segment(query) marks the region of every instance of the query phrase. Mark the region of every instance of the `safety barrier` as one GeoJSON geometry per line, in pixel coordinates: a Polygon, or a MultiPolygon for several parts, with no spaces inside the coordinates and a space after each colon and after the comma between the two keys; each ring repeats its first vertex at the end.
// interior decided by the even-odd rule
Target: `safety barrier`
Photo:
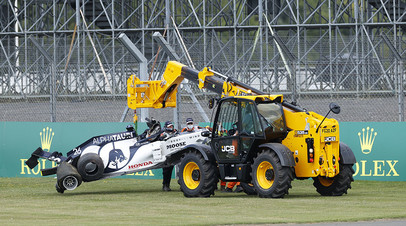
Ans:
{"type": "MultiPolygon", "coordinates": [[[[34,169],[30,169],[23,163],[29,158],[31,153],[38,147],[51,152],[57,151],[65,154],[73,148],[83,142],[95,136],[99,135],[125,131],[126,126],[131,123],[70,123],[16,122],[0,122],[0,177],[40,177],[40,169],[52,167],[52,162],[42,159],[34,169]]],[[[350,146],[356,156],[357,162],[354,166],[355,173],[353,179],[360,180],[397,181],[406,181],[406,157],[404,149],[406,142],[404,135],[406,128],[406,122],[342,122],[340,125],[340,140],[350,146]]],[[[162,171],[159,169],[135,173],[123,177],[142,179],[158,179],[162,178],[162,171]]],[[[137,132],[141,132],[147,128],[144,123],[139,123],[137,132]]]]}

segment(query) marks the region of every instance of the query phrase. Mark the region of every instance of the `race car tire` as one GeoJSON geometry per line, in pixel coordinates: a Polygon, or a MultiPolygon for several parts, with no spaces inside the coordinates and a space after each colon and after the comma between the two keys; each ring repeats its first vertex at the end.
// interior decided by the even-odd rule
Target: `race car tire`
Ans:
{"type": "Polygon", "coordinates": [[[69,175],[65,177],[62,181],[62,186],[67,190],[73,190],[78,187],[79,182],[77,177],[76,177],[72,175],[69,175]]]}
{"type": "Polygon", "coordinates": [[[104,168],[103,160],[101,159],[99,155],[92,153],[87,153],[89,154],[82,155],[79,159],[77,165],[77,169],[83,180],[83,181],[87,182],[94,181],[99,179],[103,176],[104,168]]]}
{"type": "Polygon", "coordinates": [[[217,167],[212,162],[205,160],[199,152],[195,151],[192,151],[185,154],[181,161],[179,169],[179,178],[178,182],[180,185],[181,190],[184,194],[185,197],[209,197],[213,194],[217,186],[218,180],[217,167]]]}
{"type": "Polygon", "coordinates": [[[55,186],[56,189],[58,193],[59,193],[63,194],[66,189],[60,188],[58,185],[58,183],[56,183],[55,186]]]}
{"type": "Polygon", "coordinates": [[[66,190],[73,190],[79,186],[82,182],[82,178],[75,167],[71,165],[71,164],[64,161],[57,168],[57,180],[56,189],[59,193],[63,193],[65,189],[66,190]]]}

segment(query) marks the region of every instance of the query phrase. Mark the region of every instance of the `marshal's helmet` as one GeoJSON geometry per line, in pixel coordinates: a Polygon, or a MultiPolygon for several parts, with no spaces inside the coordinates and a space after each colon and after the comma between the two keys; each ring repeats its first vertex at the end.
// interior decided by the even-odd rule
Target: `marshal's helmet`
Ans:
{"type": "Polygon", "coordinates": [[[166,121],[165,124],[165,129],[164,127],[165,131],[169,132],[173,132],[174,131],[174,127],[172,122],[170,121],[166,121]]]}
{"type": "Polygon", "coordinates": [[[193,128],[193,118],[187,118],[186,120],[187,128],[190,130],[194,129],[193,128]]]}

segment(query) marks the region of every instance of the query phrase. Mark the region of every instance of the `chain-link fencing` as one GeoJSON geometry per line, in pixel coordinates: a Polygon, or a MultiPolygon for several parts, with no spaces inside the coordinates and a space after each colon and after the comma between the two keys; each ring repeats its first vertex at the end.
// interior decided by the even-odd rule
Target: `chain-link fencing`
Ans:
{"type": "MultiPolygon", "coordinates": [[[[281,37],[293,57],[283,60],[279,51],[272,40],[257,44],[255,32],[250,32],[254,35],[245,37],[243,42],[228,42],[231,34],[224,38],[212,39],[206,45],[196,37],[184,37],[196,69],[200,70],[205,66],[211,66],[214,70],[241,81],[271,94],[284,94],[285,100],[296,103],[302,107],[323,115],[327,114],[329,102],[335,102],[341,105],[342,111],[339,115],[329,115],[341,121],[399,121],[403,119],[404,111],[404,71],[403,62],[398,60],[386,45],[378,46],[383,43],[383,37],[377,36],[372,40],[357,40],[352,36],[331,45],[330,40],[317,37],[307,37],[305,44],[291,43],[291,37],[285,36],[281,37]],[[363,47],[363,51],[356,51],[355,46],[363,47]]],[[[15,36],[1,36],[3,51],[0,57],[1,86],[0,91],[0,121],[112,122],[117,121],[125,121],[132,122],[133,110],[127,110],[126,97],[126,80],[132,74],[139,75],[139,64],[117,40],[104,36],[98,36],[96,44],[97,54],[85,35],[82,35],[82,41],[74,44],[80,46],[69,51],[71,36],[64,36],[53,38],[20,38],[17,46],[15,36]],[[40,42],[40,48],[36,47],[34,42],[40,42]]],[[[210,120],[212,112],[207,106],[208,100],[216,95],[198,89],[196,84],[184,82],[179,90],[179,105],[177,109],[149,109],[149,115],[161,121],[176,120],[183,127],[186,118],[193,117],[197,123],[210,120]]],[[[151,41],[151,51],[144,55],[148,56],[148,74],[145,78],[160,79],[169,58],[164,52],[158,52],[158,45],[151,41]]],[[[181,57],[181,62],[187,62],[185,55],[173,35],[171,45],[181,57]]],[[[405,43],[399,39],[395,46],[405,49],[405,43]]],[[[152,31],[147,35],[152,39],[152,31]]]]}

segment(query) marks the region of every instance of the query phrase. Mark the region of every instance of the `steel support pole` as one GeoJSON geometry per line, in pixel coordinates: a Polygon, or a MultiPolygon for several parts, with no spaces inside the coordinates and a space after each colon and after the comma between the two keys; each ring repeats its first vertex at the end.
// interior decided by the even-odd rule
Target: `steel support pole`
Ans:
{"type": "Polygon", "coordinates": [[[399,67],[398,71],[399,81],[399,121],[403,122],[404,120],[404,98],[405,96],[403,87],[404,83],[403,78],[403,60],[399,61],[399,67]]]}
{"type": "Polygon", "coordinates": [[[403,60],[404,60],[393,44],[392,44],[387,36],[382,32],[381,35],[384,41],[388,46],[393,55],[396,59],[396,68],[397,68],[396,72],[398,79],[398,95],[399,121],[404,121],[404,101],[403,82],[403,60]]]}
{"type": "Polygon", "coordinates": [[[34,38],[30,37],[29,38],[34,45],[47,60],[51,65],[51,68],[49,80],[50,84],[49,83],[50,93],[50,106],[51,118],[51,122],[56,122],[56,106],[55,108],[56,102],[56,83],[55,74],[56,72],[55,67],[55,63],[53,59],[46,51],[34,38]]]}
{"type": "MultiPolygon", "coordinates": [[[[159,32],[155,32],[153,35],[153,39],[159,44],[169,57],[177,61],[180,61],[180,58],[172,48],[169,44],[162,36],[159,32]]],[[[205,112],[203,108],[200,104],[192,91],[188,85],[186,85],[185,88],[191,97],[198,111],[201,115],[203,119],[205,122],[209,122],[210,120],[205,112]]],[[[178,107],[176,108],[179,108],[179,106],[177,105],[178,107]]]]}
{"type": "MultiPolygon", "coordinates": [[[[139,67],[140,79],[147,82],[148,78],[147,66],[148,64],[147,60],[145,57],[141,52],[128,37],[125,33],[121,33],[118,37],[118,38],[131,54],[139,63],[139,67]]],[[[148,117],[149,113],[149,109],[145,108],[141,108],[141,118],[140,122],[145,122],[145,118],[148,117]]],[[[125,114],[128,110],[128,105],[126,109],[125,110],[125,114]]],[[[124,120],[123,118],[122,116],[122,120],[124,120]]]]}
{"type": "Polygon", "coordinates": [[[260,61],[259,78],[260,84],[259,88],[262,92],[264,89],[264,83],[263,79],[264,75],[263,70],[263,49],[262,51],[263,43],[263,33],[262,29],[263,23],[263,14],[264,16],[263,2],[268,2],[266,1],[260,0],[258,1],[259,5],[258,13],[259,25],[259,47],[260,61]]]}

